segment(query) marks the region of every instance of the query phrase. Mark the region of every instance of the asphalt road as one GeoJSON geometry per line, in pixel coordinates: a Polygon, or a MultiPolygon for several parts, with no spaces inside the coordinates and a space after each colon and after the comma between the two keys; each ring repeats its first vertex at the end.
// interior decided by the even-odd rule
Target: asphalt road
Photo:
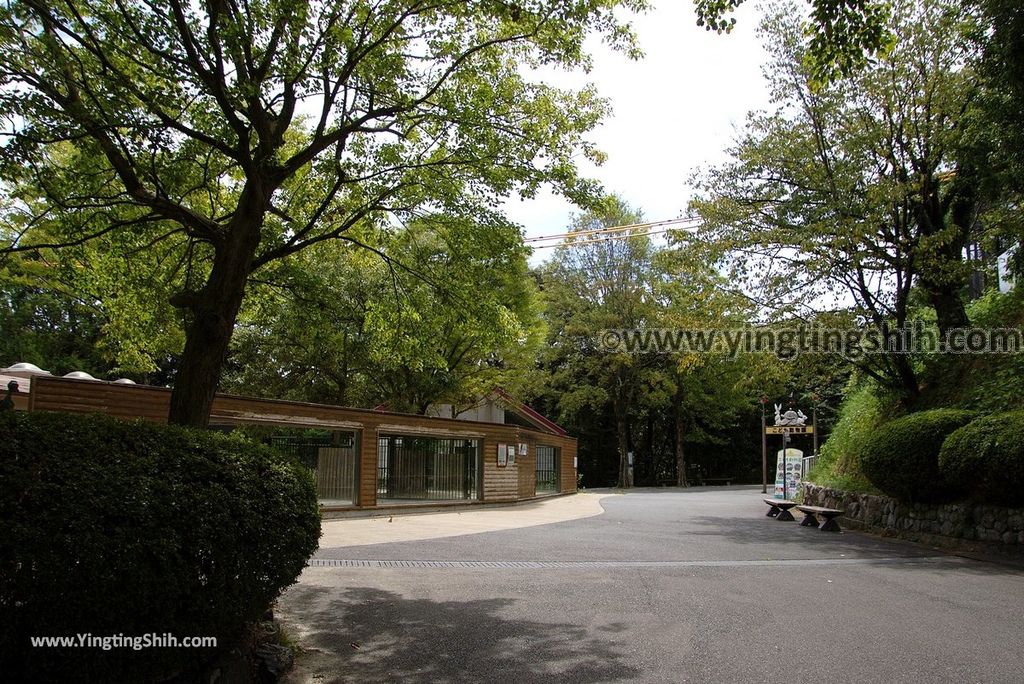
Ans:
{"type": "Polygon", "coordinates": [[[759,488],[704,488],[681,491],[639,491],[602,498],[603,515],[533,527],[424,540],[321,549],[298,583],[283,595],[277,612],[304,650],[289,682],[765,682],[1024,682],[1024,572],[1007,566],[959,558],[923,547],[850,532],[831,534],[766,517],[759,488]]]}

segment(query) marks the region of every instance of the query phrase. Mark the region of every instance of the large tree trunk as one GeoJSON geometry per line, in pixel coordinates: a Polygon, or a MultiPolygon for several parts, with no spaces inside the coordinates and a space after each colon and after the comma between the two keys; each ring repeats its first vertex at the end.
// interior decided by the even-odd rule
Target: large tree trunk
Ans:
{"type": "Polygon", "coordinates": [[[931,268],[922,268],[918,281],[936,315],[936,322],[940,335],[940,345],[944,345],[947,336],[952,330],[968,328],[969,321],[962,298],[961,293],[966,284],[966,272],[963,268],[963,254],[968,236],[967,228],[954,225],[945,228],[944,241],[931,255],[931,268]]]}
{"type": "Polygon", "coordinates": [[[969,327],[969,319],[960,292],[962,285],[940,284],[929,288],[922,278],[921,284],[927,292],[929,301],[936,314],[936,323],[943,341],[952,330],[963,329],[969,327]]]}
{"type": "Polygon", "coordinates": [[[179,369],[175,377],[168,419],[169,423],[201,427],[208,425],[213,402],[256,251],[258,247],[264,214],[262,203],[253,199],[252,192],[243,191],[235,218],[223,242],[217,245],[209,279],[199,291],[180,295],[171,303],[191,309],[192,319],[186,330],[186,340],[179,369]]]}
{"type": "Polygon", "coordinates": [[[614,401],[614,410],[616,422],[616,429],[619,457],[619,467],[618,486],[624,488],[632,488],[632,478],[628,461],[628,450],[629,446],[628,431],[628,407],[625,397],[619,394],[614,401]]]}
{"type": "Polygon", "coordinates": [[[686,463],[684,449],[684,442],[686,429],[684,416],[682,410],[677,404],[675,408],[674,422],[675,426],[675,455],[677,475],[677,486],[682,487],[688,487],[688,481],[686,471],[686,463]]]}
{"type": "Polygon", "coordinates": [[[651,486],[656,485],[658,466],[658,460],[655,453],[654,438],[654,420],[652,412],[648,411],[645,422],[643,436],[644,446],[643,453],[644,455],[642,472],[640,472],[639,463],[635,463],[634,474],[634,481],[639,480],[643,486],[651,486]]]}
{"type": "Polygon", "coordinates": [[[964,252],[969,236],[977,198],[971,167],[962,167],[958,169],[948,193],[948,205],[940,197],[938,183],[929,183],[925,191],[925,199],[918,211],[918,224],[920,232],[917,258],[919,273],[918,282],[936,313],[936,323],[940,333],[942,345],[951,330],[968,327],[969,320],[960,294],[965,285],[967,272],[963,267],[964,252]]]}
{"type": "Polygon", "coordinates": [[[914,401],[918,396],[920,392],[920,385],[915,371],[912,365],[910,356],[906,354],[897,354],[893,356],[893,363],[899,384],[896,388],[908,401],[914,401]]]}

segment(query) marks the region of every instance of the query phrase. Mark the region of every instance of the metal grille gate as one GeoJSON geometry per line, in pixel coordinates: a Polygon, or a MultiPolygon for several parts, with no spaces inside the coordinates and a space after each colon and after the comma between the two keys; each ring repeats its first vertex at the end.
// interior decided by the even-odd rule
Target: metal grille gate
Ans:
{"type": "Polygon", "coordinates": [[[479,440],[385,435],[378,438],[378,460],[377,491],[378,499],[427,500],[474,500],[479,498],[479,440]]]}
{"type": "Polygon", "coordinates": [[[355,447],[355,433],[341,432],[327,436],[319,437],[300,435],[281,435],[269,437],[269,443],[279,449],[296,457],[314,472],[318,499],[323,502],[354,503],[357,478],[357,455],[355,447]]]}
{"type": "Polygon", "coordinates": [[[537,445],[536,450],[536,484],[535,489],[536,493],[548,492],[553,493],[559,491],[559,449],[555,447],[537,445]]]}

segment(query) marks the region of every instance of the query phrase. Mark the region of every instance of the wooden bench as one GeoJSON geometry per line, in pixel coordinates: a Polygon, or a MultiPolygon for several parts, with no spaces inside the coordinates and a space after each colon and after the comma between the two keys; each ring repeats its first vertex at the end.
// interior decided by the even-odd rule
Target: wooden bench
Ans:
{"type": "Polygon", "coordinates": [[[816,525],[820,531],[840,532],[841,528],[835,519],[845,514],[843,510],[822,507],[802,505],[798,505],[796,508],[806,515],[799,525],[804,526],[816,525]],[[819,525],[818,516],[824,519],[819,525]]]}
{"type": "Polygon", "coordinates": [[[727,486],[731,485],[732,477],[720,477],[716,478],[703,478],[702,483],[705,484],[723,484],[727,486]]]}
{"type": "Polygon", "coordinates": [[[767,517],[776,517],[777,520],[786,521],[793,521],[795,519],[789,509],[793,508],[797,503],[793,501],[768,498],[764,498],[763,501],[770,506],[767,517]]]}

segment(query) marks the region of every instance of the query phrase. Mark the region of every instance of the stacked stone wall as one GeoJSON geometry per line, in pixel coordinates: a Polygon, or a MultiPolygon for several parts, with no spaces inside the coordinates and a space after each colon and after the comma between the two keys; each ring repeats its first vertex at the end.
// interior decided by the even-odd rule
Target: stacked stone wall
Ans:
{"type": "Polygon", "coordinates": [[[939,544],[944,540],[955,541],[981,542],[1024,549],[1024,509],[992,506],[970,503],[938,504],[908,503],[884,496],[856,493],[828,488],[805,482],[802,486],[802,503],[845,510],[842,525],[879,533],[939,544]]]}

